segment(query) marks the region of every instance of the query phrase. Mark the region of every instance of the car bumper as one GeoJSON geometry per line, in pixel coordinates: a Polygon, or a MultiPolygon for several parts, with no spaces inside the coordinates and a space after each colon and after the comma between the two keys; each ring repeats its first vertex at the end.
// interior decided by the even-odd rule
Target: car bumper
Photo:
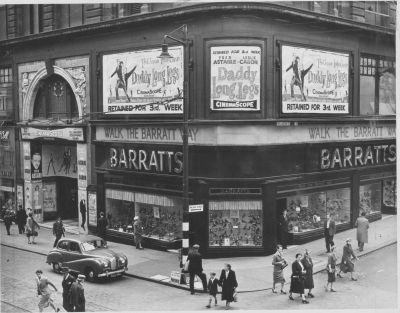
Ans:
{"type": "Polygon", "coordinates": [[[111,271],[106,271],[100,274],[98,274],[98,277],[109,277],[122,275],[127,269],[128,268],[124,268],[122,269],[111,271]]]}

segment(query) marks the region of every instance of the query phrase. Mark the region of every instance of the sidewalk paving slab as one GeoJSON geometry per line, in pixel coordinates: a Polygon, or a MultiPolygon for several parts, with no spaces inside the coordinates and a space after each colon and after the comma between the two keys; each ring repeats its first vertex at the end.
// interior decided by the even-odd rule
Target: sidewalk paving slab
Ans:
{"type": "MultiPolygon", "coordinates": [[[[169,278],[171,271],[180,271],[179,264],[179,254],[172,252],[161,251],[149,249],[137,250],[134,246],[112,242],[108,242],[109,248],[125,254],[128,258],[128,267],[127,276],[143,279],[182,289],[188,289],[188,285],[181,285],[170,282],[169,278]]],[[[225,263],[230,263],[236,272],[239,286],[238,292],[247,292],[272,289],[272,255],[268,256],[262,256],[204,259],[203,264],[204,271],[208,278],[210,271],[219,274],[225,263]]],[[[362,256],[397,242],[397,215],[383,215],[383,219],[370,223],[369,232],[369,242],[362,253],[357,250],[356,229],[354,228],[335,234],[334,241],[337,247],[337,254],[340,261],[342,253],[342,247],[345,243],[346,238],[351,238],[353,247],[357,256],[362,256]]],[[[26,235],[19,235],[16,225],[12,226],[11,236],[7,236],[3,223],[1,223],[0,229],[1,244],[23,250],[34,252],[46,256],[52,248],[54,240],[51,229],[42,224],[36,245],[28,245],[26,235]]],[[[324,270],[327,262],[327,255],[325,251],[325,240],[322,238],[302,245],[290,246],[284,252],[284,256],[290,264],[294,261],[296,253],[303,253],[306,247],[311,253],[314,265],[314,274],[324,270]]],[[[290,282],[291,267],[289,265],[284,273],[287,283],[290,282]]],[[[80,238],[77,233],[67,233],[67,237],[74,238],[80,238]]],[[[195,283],[195,288],[201,290],[201,283],[198,279],[195,283]]]]}

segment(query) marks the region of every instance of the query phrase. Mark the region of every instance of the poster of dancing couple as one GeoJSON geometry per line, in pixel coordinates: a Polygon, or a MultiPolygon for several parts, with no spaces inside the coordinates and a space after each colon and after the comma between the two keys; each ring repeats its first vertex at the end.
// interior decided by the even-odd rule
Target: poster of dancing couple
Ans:
{"type": "Polygon", "coordinates": [[[282,113],[306,113],[329,114],[349,114],[349,54],[286,45],[282,45],[281,49],[282,57],[281,75],[282,79],[281,83],[282,87],[282,113]]]}

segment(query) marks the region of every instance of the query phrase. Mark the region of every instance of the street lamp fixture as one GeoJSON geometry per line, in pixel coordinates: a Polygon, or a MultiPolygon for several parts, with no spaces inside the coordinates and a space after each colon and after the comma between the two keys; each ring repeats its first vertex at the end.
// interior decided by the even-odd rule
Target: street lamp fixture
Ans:
{"type": "Polygon", "coordinates": [[[158,58],[163,59],[169,59],[174,57],[168,52],[168,47],[167,40],[173,41],[182,45],[184,49],[184,65],[183,88],[183,129],[182,133],[183,157],[182,190],[183,194],[183,210],[182,233],[182,250],[180,264],[182,266],[186,262],[189,248],[189,154],[188,135],[189,103],[189,85],[191,64],[190,57],[190,48],[193,42],[188,37],[187,25],[185,24],[165,35],[164,36],[163,44],[161,45],[162,51],[158,58]],[[176,38],[171,35],[180,31],[183,35],[183,39],[176,38]]]}

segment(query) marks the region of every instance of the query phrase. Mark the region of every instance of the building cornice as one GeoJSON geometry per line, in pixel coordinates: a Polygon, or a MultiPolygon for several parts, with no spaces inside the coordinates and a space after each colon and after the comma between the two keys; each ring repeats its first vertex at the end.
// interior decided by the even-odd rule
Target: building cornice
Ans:
{"type": "Polygon", "coordinates": [[[34,43],[41,40],[46,40],[63,36],[84,35],[99,31],[115,31],[119,29],[138,24],[159,22],[163,20],[173,20],[179,18],[186,18],[205,13],[210,14],[228,13],[243,14],[268,14],[266,16],[277,18],[289,19],[288,22],[292,19],[304,19],[340,28],[349,28],[363,32],[367,32],[389,36],[395,36],[395,29],[367,24],[326,14],[289,7],[281,4],[271,3],[263,3],[239,2],[237,3],[204,3],[170,9],[131,16],[107,21],[51,31],[11,39],[0,42],[0,48],[10,48],[19,44],[34,43]]]}

